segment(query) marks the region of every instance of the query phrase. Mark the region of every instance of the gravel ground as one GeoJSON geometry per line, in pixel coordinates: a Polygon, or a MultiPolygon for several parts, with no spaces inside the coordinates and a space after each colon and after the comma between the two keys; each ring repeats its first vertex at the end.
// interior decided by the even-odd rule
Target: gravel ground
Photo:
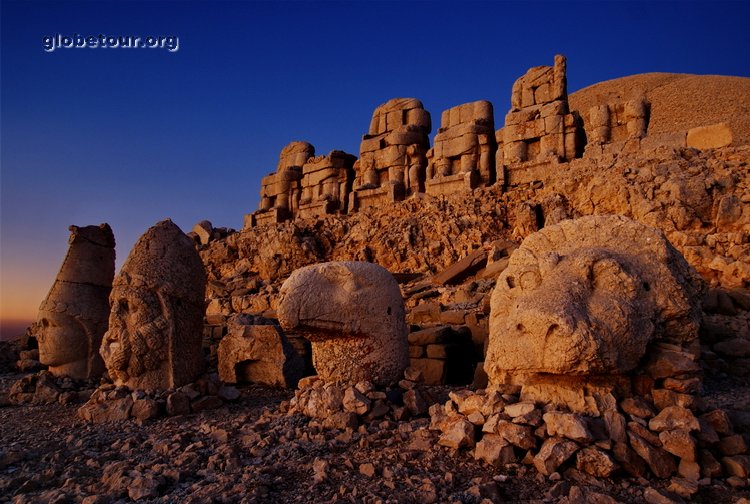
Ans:
{"type": "MultiPolygon", "coordinates": [[[[648,486],[663,487],[667,482],[617,478],[613,480],[595,480],[572,469],[563,473],[561,481],[551,481],[521,463],[496,469],[475,461],[467,451],[455,452],[437,444],[437,435],[427,429],[428,419],[416,419],[409,422],[376,421],[356,431],[326,430],[317,422],[298,415],[288,416],[281,412],[291,392],[249,385],[242,389],[241,400],[217,410],[179,417],[165,418],[140,425],[132,421],[96,425],[86,424],[75,416],[77,405],[15,406],[0,408],[0,502],[88,503],[127,502],[137,498],[140,502],[232,503],[289,502],[311,503],[326,502],[454,502],[469,503],[492,502],[644,502],[643,493],[648,486]]],[[[707,395],[717,403],[728,402],[745,408],[748,398],[746,384],[727,378],[716,381],[707,395]]],[[[713,482],[693,497],[694,502],[733,503],[741,496],[750,497],[750,492],[733,490],[721,482],[713,482]]],[[[0,375],[0,390],[8,388],[21,374],[0,375]]]]}

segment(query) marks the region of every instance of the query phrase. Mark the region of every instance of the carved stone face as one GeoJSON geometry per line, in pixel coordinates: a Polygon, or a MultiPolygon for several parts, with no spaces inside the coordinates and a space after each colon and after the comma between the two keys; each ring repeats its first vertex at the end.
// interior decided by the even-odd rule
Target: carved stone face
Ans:
{"type": "Polygon", "coordinates": [[[506,369],[565,374],[612,372],[634,368],[643,355],[654,330],[653,320],[655,307],[650,301],[650,285],[642,279],[627,259],[610,250],[598,248],[581,248],[563,257],[553,251],[541,258],[539,263],[501,276],[497,296],[505,297],[506,301],[493,317],[502,323],[504,330],[499,336],[502,340],[503,361],[506,369]]]}
{"type": "Polygon", "coordinates": [[[588,375],[620,375],[631,371],[639,365],[651,341],[668,339],[673,342],[690,342],[696,338],[700,319],[700,281],[681,256],[658,231],[619,216],[593,216],[575,220],[566,220],[530,235],[511,257],[508,268],[499,276],[491,300],[490,337],[485,367],[491,382],[503,383],[510,374],[588,375]]]}
{"type": "Polygon", "coordinates": [[[145,288],[122,286],[117,286],[112,289],[109,328],[103,339],[101,353],[113,379],[124,382],[143,375],[147,372],[158,370],[167,357],[167,339],[163,336],[168,328],[168,321],[162,312],[159,297],[155,292],[145,288]]]}
{"type": "Polygon", "coordinates": [[[148,229],[137,241],[114,281],[110,296],[109,329],[103,339],[100,351],[110,375],[116,385],[126,385],[131,388],[159,390],[181,386],[195,380],[203,371],[202,335],[206,278],[204,267],[192,241],[171,221],[165,220],[148,229]]]}
{"type": "Polygon", "coordinates": [[[82,325],[73,317],[67,314],[48,311],[40,311],[39,325],[40,329],[36,334],[39,343],[40,363],[55,368],[76,368],[80,367],[85,371],[88,360],[89,350],[89,344],[88,337],[82,325]]]}

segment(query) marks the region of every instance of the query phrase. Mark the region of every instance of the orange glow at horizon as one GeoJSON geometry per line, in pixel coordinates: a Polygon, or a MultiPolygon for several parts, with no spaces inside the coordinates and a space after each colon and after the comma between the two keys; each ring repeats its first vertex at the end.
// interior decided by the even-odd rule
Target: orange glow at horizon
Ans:
{"type": "Polygon", "coordinates": [[[13,322],[32,321],[36,319],[39,306],[46,296],[53,283],[60,264],[51,264],[35,265],[31,267],[20,267],[17,263],[12,265],[7,263],[2,264],[2,274],[0,282],[0,321],[7,322],[13,322]]]}

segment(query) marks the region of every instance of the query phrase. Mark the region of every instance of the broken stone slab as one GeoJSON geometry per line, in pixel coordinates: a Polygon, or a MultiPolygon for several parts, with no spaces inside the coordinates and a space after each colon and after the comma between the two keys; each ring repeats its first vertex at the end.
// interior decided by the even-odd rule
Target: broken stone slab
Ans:
{"type": "Polygon", "coordinates": [[[578,445],[572,441],[560,438],[552,437],[546,439],[540,450],[533,458],[533,464],[540,473],[546,476],[550,475],[554,472],[579,449],[578,445]]]}
{"type": "Polygon", "coordinates": [[[500,467],[507,464],[514,463],[517,461],[514,451],[513,446],[502,437],[496,434],[484,434],[481,439],[476,445],[474,455],[475,460],[482,460],[488,464],[496,467],[500,467]]]}
{"type": "Polygon", "coordinates": [[[652,394],[656,410],[661,411],[670,406],[677,406],[693,410],[697,410],[701,409],[702,402],[700,398],[690,394],[683,394],[675,392],[671,390],[663,389],[653,389],[652,394]]]}
{"type": "Polygon", "coordinates": [[[682,351],[660,350],[652,353],[645,367],[650,376],[656,379],[660,379],[678,376],[693,373],[697,373],[701,371],[700,365],[694,356],[682,351]]]}
{"type": "Polygon", "coordinates": [[[226,383],[255,383],[278,387],[294,388],[305,371],[305,363],[278,327],[271,325],[254,325],[245,315],[233,316],[229,321],[227,333],[218,344],[218,369],[221,380],[226,383]]]}
{"type": "Polygon", "coordinates": [[[646,473],[646,462],[629,446],[627,442],[618,442],[615,443],[613,452],[616,460],[620,463],[624,470],[635,477],[643,477],[646,473]]]}
{"type": "Polygon", "coordinates": [[[547,431],[550,436],[558,436],[567,438],[580,443],[591,443],[594,439],[584,418],[579,415],[569,413],[557,412],[548,412],[543,415],[543,419],[547,427],[547,431]]]}
{"type": "Polygon", "coordinates": [[[133,417],[137,420],[144,421],[158,417],[160,413],[159,405],[155,400],[147,398],[133,400],[133,405],[130,414],[133,417]]]}
{"type": "Polygon", "coordinates": [[[462,447],[470,447],[474,446],[475,440],[475,426],[461,415],[451,415],[442,422],[443,428],[438,443],[441,445],[457,450],[462,447]]]}
{"type": "Polygon", "coordinates": [[[642,437],[632,432],[628,433],[630,444],[635,452],[647,463],[653,474],[659,478],[667,478],[676,472],[677,468],[676,464],[672,456],[664,450],[650,444],[642,437]]]}
{"type": "Polygon", "coordinates": [[[683,429],[689,431],[696,431],[700,430],[700,425],[697,419],[690,410],[679,406],[670,406],[665,408],[655,417],[649,421],[649,429],[653,431],[660,432],[667,430],[683,429]]]}
{"type": "Polygon", "coordinates": [[[460,283],[466,278],[470,276],[486,266],[487,260],[487,252],[483,249],[478,249],[439,273],[433,276],[431,281],[435,285],[452,285],[460,283]]]}
{"type": "Polygon", "coordinates": [[[687,430],[676,429],[663,431],[659,433],[659,439],[664,449],[668,452],[680,458],[689,462],[695,462],[697,454],[697,443],[687,430]]]}
{"type": "Polygon", "coordinates": [[[343,402],[343,407],[345,411],[352,412],[361,415],[366,414],[369,410],[372,402],[363,394],[354,387],[348,387],[344,393],[343,402]]]}
{"type": "Polygon", "coordinates": [[[731,144],[733,140],[732,128],[726,123],[718,123],[710,125],[692,128],[688,130],[686,141],[687,147],[695,148],[703,150],[725,147],[731,144]]]}
{"type": "Polygon", "coordinates": [[[748,452],[748,444],[743,435],[739,434],[725,437],[720,440],[720,449],[723,454],[729,456],[743,454],[748,452]]]}
{"type": "Polygon", "coordinates": [[[213,226],[211,222],[207,220],[202,220],[194,225],[192,231],[198,238],[201,245],[207,245],[210,241],[212,237],[214,231],[213,226]]]}
{"type": "Polygon", "coordinates": [[[190,397],[186,394],[182,392],[175,392],[167,395],[166,406],[166,410],[168,415],[172,416],[185,415],[190,413],[190,397]]]}
{"type": "Polygon", "coordinates": [[[425,346],[435,344],[442,344],[451,340],[453,336],[453,331],[451,327],[447,326],[436,326],[409,333],[408,338],[409,345],[425,346]]]}
{"type": "Polygon", "coordinates": [[[636,396],[636,397],[627,398],[620,402],[620,406],[625,413],[645,419],[652,418],[655,414],[653,407],[646,400],[641,397],[636,396]]]}
{"type": "Polygon", "coordinates": [[[423,383],[426,385],[440,385],[444,383],[446,370],[446,361],[441,359],[417,358],[412,358],[410,361],[410,366],[420,371],[423,376],[423,383]]]}
{"type": "Polygon", "coordinates": [[[80,419],[93,423],[98,423],[113,422],[127,420],[130,416],[133,405],[132,397],[128,396],[120,399],[107,400],[103,402],[89,402],[80,407],[77,413],[80,419]]]}
{"type": "Polygon", "coordinates": [[[727,473],[731,476],[735,476],[741,478],[747,478],[750,473],[750,456],[746,455],[736,455],[732,456],[726,456],[721,459],[721,463],[727,473]]]}
{"type": "Polygon", "coordinates": [[[505,405],[504,409],[504,413],[510,417],[513,418],[529,414],[535,409],[535,403],[524,401],[519,402],[505,405]]]}
{"type": "Polygon", "coordinates": [[[519,425],[503,420],[498,420],[494,432],[510,443],[522,449],[531,449],[536,447],[536,439],[533,428],[529,426],[519,425]]]}

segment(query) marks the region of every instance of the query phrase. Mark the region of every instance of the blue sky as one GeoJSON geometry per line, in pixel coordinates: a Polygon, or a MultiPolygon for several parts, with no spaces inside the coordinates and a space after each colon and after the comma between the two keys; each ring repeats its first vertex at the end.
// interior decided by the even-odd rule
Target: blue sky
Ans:
{"type": "Polygon", "coordinates": [[[242,227],[242,216],[257,208],[260,177],[274,170],[280,149],[291,140],[308,140],[320,154],[337,148],[356,154],[374,107],[394,97],[419,97],[433,116],[433,135],[442,110],[469,101],[488,98],[495,106],[496,127],[500,127],[509,105],[511,83],[531,66],[552,64],[554,53],[567,55],[569,91],[618,76],[655,71],[750,76],[750,5],[746,2],[447,2],[59,2],[2,2],[1,20],[0,181],[0,318],[32,317],[51,284],[67,248],[68,226],[109,222],[115,233],[119,266],[138,236],[157,221],[170,217],[187,232],[198,220],[209,219],[217,226],[242,227]],[[176,53],[161,49],[43,49],[42,37],[57,34],[178,36],[180,44],[176,53]]]}

